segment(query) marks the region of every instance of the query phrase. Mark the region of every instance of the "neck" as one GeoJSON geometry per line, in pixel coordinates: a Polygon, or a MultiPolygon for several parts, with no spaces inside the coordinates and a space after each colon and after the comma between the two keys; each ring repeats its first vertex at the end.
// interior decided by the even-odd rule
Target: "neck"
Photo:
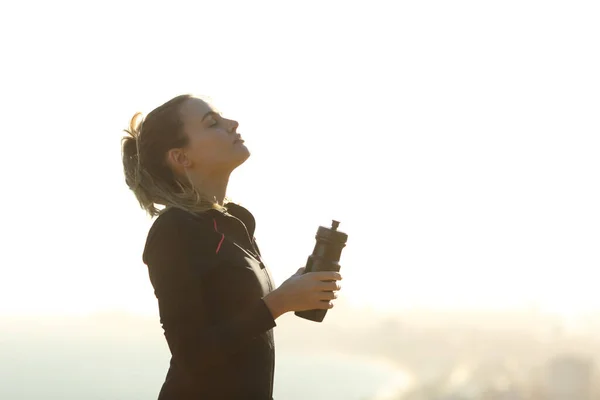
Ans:
{"type": "Polygon", "coordinates": [[[202,194],[206,196],[208,199],[216,201],[219,205],[223,205],[226,194],[230,173],[231,172],[225,173],[211,173],[210,175],[202,176],[195,176],[191,177],[194,185],[201,189],[202,194]]]}

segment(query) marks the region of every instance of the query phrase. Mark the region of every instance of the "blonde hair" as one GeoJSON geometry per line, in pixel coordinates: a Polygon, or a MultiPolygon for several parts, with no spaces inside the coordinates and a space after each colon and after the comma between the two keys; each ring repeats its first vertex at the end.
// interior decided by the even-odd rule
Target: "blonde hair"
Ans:
{"type": "Polygon", "coordinates": [[[151,216],[156,216],[172,207],[179,208],[193,213],[202,212],[212,209],[224,210],[216,201],[206,198],[201,192],[201,188],[194,187],[191,180],[181,181],[171,169],[166,161],[166,155],[169,149],[183,147],[188,144],[188,139],[183,130],[183,124],[180,114],[180,106],[187,100],[194,96],[186,94],[175,97],[152,111],[145,117],[139,112],[132,117],[128,128],[124,130],[129,135],[122,138],[122,158],[126,184],[133,192],[141,207],[151,216]]]}

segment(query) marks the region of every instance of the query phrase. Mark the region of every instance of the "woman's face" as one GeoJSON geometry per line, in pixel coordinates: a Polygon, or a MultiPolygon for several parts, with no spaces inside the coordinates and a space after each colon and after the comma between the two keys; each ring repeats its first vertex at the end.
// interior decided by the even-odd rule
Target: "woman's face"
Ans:
{"type": "Polygon", "coordinates": [[[225,118],[212,106],[199,98],[192,98],[183,103],[180,109],[184,132],[188,137],[189,142],[185,149],[186,157],[189,162],[189,169],[212,173],[228,173],[232,171],[249,157],[250,153],[240,136],[236,131],[239,122],[225,118]]]}

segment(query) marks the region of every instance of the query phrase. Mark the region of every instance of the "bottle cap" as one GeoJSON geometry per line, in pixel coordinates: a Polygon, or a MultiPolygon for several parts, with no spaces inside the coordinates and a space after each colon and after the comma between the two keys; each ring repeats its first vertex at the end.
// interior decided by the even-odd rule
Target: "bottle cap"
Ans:
{"type": "Polygon", "coordinates": [[[339,226],[340,222],[333,219],[331,228],[327,228],[322,226],[319,227],[317,233],[317,239],[326,240],[343,245],[346,243],[348,236],[346,233],[337,230],[339,226]]]}

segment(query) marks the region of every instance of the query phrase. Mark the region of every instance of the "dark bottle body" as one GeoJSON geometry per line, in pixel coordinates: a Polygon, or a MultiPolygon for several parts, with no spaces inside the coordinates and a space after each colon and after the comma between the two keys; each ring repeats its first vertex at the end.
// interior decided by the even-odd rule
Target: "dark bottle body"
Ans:
{"type": "MultiPolygon", "coordinates": [[[[304,273],[312,272],[331,271],[335,271],[339,272],[340,268],[339,262],[343,248],[344,248],[347,240],[347,234],[336,230],[339,222],[333,220],[332,228],[319,227],[316,237],[316,243],[313,252],[308,258],[304,273]]],[[[328,310],[324,309],[314,309],[316,310],[296,311],[295,314],[300,317],[317,322],[322,322],[328,310]]]]}

